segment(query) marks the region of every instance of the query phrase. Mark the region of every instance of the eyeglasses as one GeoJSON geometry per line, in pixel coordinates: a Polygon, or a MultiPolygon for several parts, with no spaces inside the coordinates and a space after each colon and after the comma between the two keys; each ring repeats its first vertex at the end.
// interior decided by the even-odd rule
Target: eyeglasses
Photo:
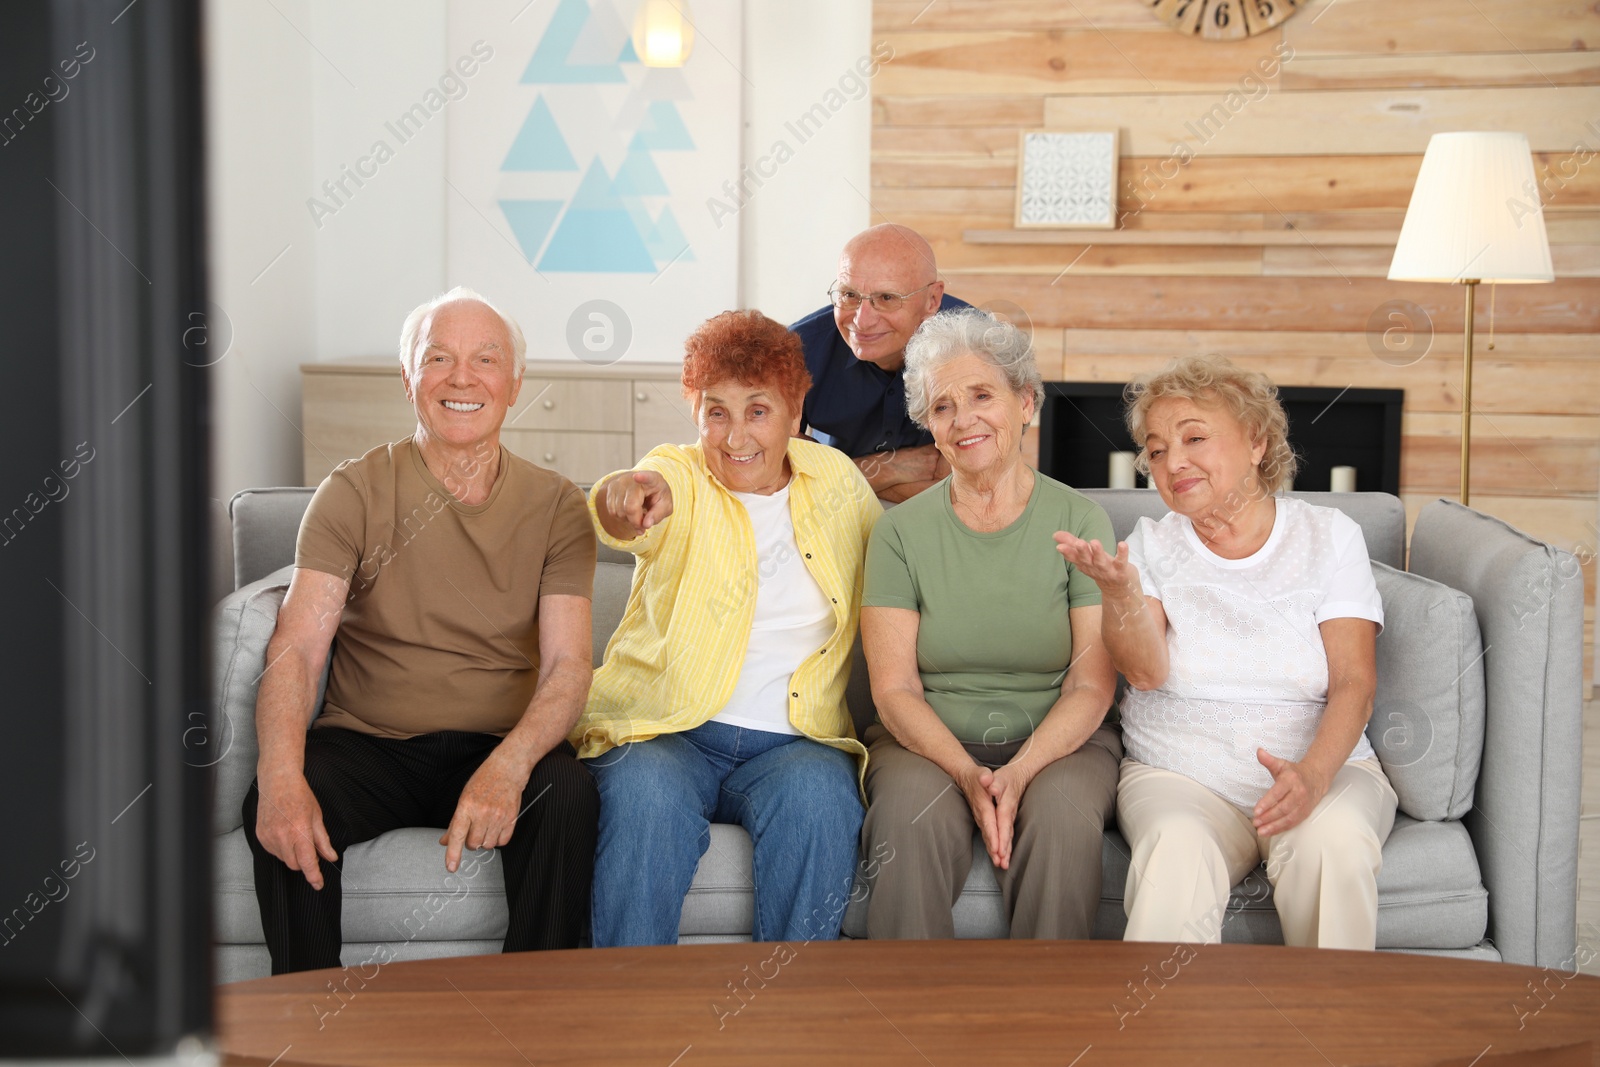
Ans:
{"type": "Polygon", "coordinates": [[[829,288],[828,293],[832,305],[840,310],[855,311],[865,301],[869,302],[875,311],[881,314],[890,314],[900,309],[908,299],[932,286],[935,282],[930,282],[919,288],[903,294],[884,292],[864,294],[849,288],[840,286],[836,283],[829,288]]]}

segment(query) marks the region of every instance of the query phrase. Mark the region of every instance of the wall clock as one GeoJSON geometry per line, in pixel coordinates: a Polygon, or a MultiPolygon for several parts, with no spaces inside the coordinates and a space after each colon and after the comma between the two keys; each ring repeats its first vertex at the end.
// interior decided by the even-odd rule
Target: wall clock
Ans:
{"type": "Polygon", "coordinates": [[[1180,32],[1209,40],[1235,40],[1258,34],[1277,26],[1294,14],[1302,0],[1143,0],[1161,19],[1180,32]]]}

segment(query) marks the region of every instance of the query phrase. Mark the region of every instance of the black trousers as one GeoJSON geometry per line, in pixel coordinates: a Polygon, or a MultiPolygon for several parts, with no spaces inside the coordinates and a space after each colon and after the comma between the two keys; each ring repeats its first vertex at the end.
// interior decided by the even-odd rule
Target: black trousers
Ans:
{"type": "MultiPolygon", "coordinates": [[[[305,776],[321,807],[324,823],[339,863],[320,862],[325,888],[314,891],[302,875],[265,850],[256,837],[259,785],[253,782],[242,807],[244,830],[253,855],[256,891],[274,974],[341,966],[341,869],[346,848],[394,829],[415,826],[447,828],[464,786],[501,740],[493,735],[446,731],[402,740],[375,737],[335,727],[308,731],[305,754],[305,776]]],[[[578,947],[588,925],[599,803],[597,788],[570,745],[564,741],[535,765],[523,794],[521,812],[510,842],[500,849],[509,913],[504,952],[578,947]]]]}

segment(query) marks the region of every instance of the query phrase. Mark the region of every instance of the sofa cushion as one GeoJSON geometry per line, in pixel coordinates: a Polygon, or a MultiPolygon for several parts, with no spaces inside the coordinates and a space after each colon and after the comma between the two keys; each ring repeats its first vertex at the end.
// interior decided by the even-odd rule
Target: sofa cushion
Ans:
{"type": "MultiPolygon", "coordinates": [[[[1379,905],[1377,946],[1412,949],[1470,949],[1483,941],[1488,915],[1488,900],[1470,838],[1461,822],[1420,822],[1400,813],[1383,851],[1384,865],[1378,879],[1379,905]]],[[[972,866],[953,912],[957,938],[1006,938],[1009,930],[994,872],[976,833],[972,866]]],[[[1282,933],[1263,868],[1258,867],[1233,888],[1223,926],[1223,941],[1230,943],[1282,944],[1282,933]]],[[[1121,939],[1127,923],[1122,901],[1132,853],[1118,831],[1107,829],[1102,844],[1102,893],[1093,936],[1099,939],[1121,939]]],[[[859,875],[842,928],[847,937],[866,938],[866,887],[859,875]]]]}
{"type": "Polygon", "coordinates": [[[1488,926],[1488,896],[1471,838],[1463,822],[1419,821],[1399,813],[1383,851],[1383,866],[1378,878],[1379,904],[1377,946],[1381,948],[1464,949],[1482,942],[1488,926]]]}
{"type": "Polygon", "coordinates": [[[1377,640],[1377,688],[1367,734],[1398,797],[1400,810],[1416,819],[1438,821],[1460,819],[1472,806],[1484,739],[1485,698],[1482,643],[1471,597],[1432,580],[1374,562],[1371,567],[1384,605],[1385,627],[1377,640]]]}
{"type": "Polygon", "coordinates": [[[448,871],[444,864],[446,848],[438,843],[443,828],[412,827],[390,831],[375,839],[350,846],[345,850],[342,919],[344,941],[427,941],[503,938],[508,922],[499,852],[491,849],[463,853],[457,873],[448,871]]]}
{"type": "Polygon", "coordinates": [[[214,889],[213,940],[220,945],[262,943],[264,938],[254,886],[252,857],[242,827],[213,837],[213,881],[214,889]]]}
{"type": "MultiPolygon", "coordinates": [[[[217,607],[212,626],[214,710],[212,722],[205,727],[193,726],[183,735],[187,758],[192,765],[214,765],[216,774],[213,807],[213,833],[222,834],[241,826],[241,803],[254,779],[259,752],[254,723],[256,693],[266,666],[266,649],[294,568],[287,565],[229,595],[217,607]]],[[[316,702],[320,708],[322,690],[320,685],[316,702]]]]}
{"type": "Polygon", "coordinates": [[[684,901],[679,928],[680,936],[749,937],[753,928],[754,913],[752,872],[753,850],[751,839],[743,826],[715,823],[710,826],[710,841],[706,851],[702,856],[684,901]]]}
{"type": "MultiPolygon", "coordinates": [[[[363,942],[343,942],[340,955],[342,965],[353,973],[340,979],[352,993],[364,987],[359,979],[372,980],[385,962],[496,954],[501,950],[501,939],[446,941],[417,941],[363,942]]],[[[270,976],[270,956],[264,943],[250,944],[219,944],[214,947],[213,962],[215,981],[220,984],[270,976]]],[[[311,1004],[322,1011],[317,1015],[324,1027],[329,1027],[351,1001],[348,992],[325,992],[311,1004]]]]}
{"type": "MultiPolygon", "coordinates": [[[[342,929],[344,943],[503,939],[507,923],[503,878],[496,850],[466,851],[454,875],[444,867],[445,848],[437,843],[442,830],[435,828],[406,828],[349,847],[344,854],[342,929]]],[[[254,887],[252,858],[242,828],[216,838],[214,939],[221,944],[256,944],[264,939],[254,887]]]]}
{"type": "MultiPolygon", "coordinates": [[[[604,660],[605,649],[624,614],[629,600],[634,570],[632,557],[625,557],[626,563],[603,558],[597,563],[594,578],[592,605],[592,662],[597,668],[604,660]]],[[[601,550],[616,555],[621,555],[601,544],[601,550]]]]}

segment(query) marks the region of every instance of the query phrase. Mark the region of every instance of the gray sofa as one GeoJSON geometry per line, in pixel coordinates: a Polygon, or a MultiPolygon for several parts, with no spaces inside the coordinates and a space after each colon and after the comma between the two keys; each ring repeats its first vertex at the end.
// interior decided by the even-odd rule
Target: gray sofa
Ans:
{"type": "MultiPolygon", "coordinates": [[[[1410,573],[1401,570],[1407,544],[1402,502],[1385,494],[1298,494],[1344,510],[1363,526],[1388,620],[1379,642],[1379,696],[1368,732],[1400,797],[1401,811],[1387,845],[1379,885],[1378,948],[1556,966],[1574,952],[1581,752],[1582,581],[1576,559],[1477,512],[1442,499],[1423,508],[1410,541],[1410,573]]],[[[214,807],[217,977],[222,982],[269,973],[239,808],[255,770],[254,698],[269,636],[290,575],[295,535],[311,489],[246,490],[231,501],[236,589],[216,609],[214,661],[219,747],[214,807]]],[[[497,952],[506,922],[500,872],[489,852],[467,877],[447,879],[436,830],[410,828],[349,848],[345,858],[344,963],[497,952]]],[[[742,828],[717,824],[684,905],[681,942],[747,940],[751,926],[750,842],[742,828]]],[[[1004,937],[1008,933],[993,870],[975,839],[975,863],[955,911],[958,937],[1004,937]]],[[[1225,941],[1280,943],[1281,933],[1261,869],[1236,887],[1224,928],[1225,941]]],[[[632,560],[602,548],[594,588],[594,651],[597,664],[627,602],[632,560]]],[[[1119,938],[1129,851],[1115,828],[1107,828],[1097,938],[1119,938]]],[[[1090,490],[1124,538],[1139,517],[1166,511],[1154,491],[1090,490]]],[[[859,644],[848,696],[859,732],[874,714],[859,644]]],[[[843,922],[846,936],[864,936],[866,884],[858,883],[843,922]]]]}

